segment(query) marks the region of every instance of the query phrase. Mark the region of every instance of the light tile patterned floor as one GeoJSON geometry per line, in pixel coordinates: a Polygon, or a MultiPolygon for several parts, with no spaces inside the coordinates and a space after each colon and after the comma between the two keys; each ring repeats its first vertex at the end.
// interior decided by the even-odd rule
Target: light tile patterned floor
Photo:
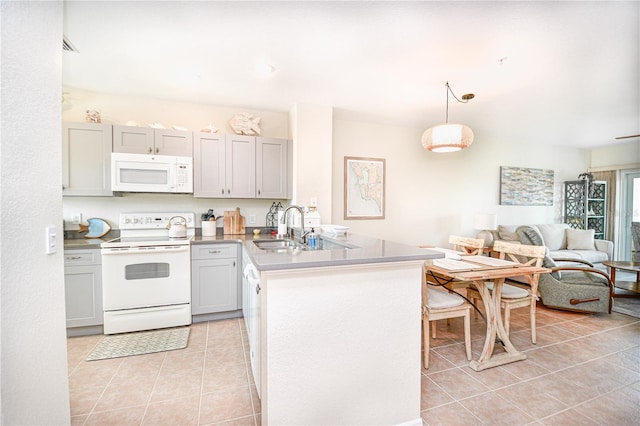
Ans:
{"type": "MultiPolygon", "coordinates": [[[[538,345],[531,344],[529,323],[526,309],[513,310],[511,336],[516,347],[527,352],[527,360],[479,372],[470,369],[464,354],[461,320],[438,321],[438,337],[432,344],[430,370],[422,370],[422,420],[426,425],[598,425],[636,425],[640,416],[640,320],[623,314],[597,315],[570,313],[541,307],[538,311],[538,345]]],[[[87,362],[83,360],[103,336],[68,338],[68,354],[72,424],[101,425],[260,425],[260,406],[247,357],[248,346],[242,318],[192,325],[188,349],[124,358],[87,362]]],[[[484,341],[484,324],[479,316],[472,320],[473,352],[478,357],[484,341]]]]}

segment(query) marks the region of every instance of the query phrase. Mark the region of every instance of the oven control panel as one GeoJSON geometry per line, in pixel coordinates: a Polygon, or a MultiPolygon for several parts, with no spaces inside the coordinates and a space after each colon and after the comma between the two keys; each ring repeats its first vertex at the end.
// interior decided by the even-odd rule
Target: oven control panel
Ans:
{"type": "Polygon", "coordinates": [[[121,213],[120,216],[119,222],[120,229],[138,230],[147,229],[163,229],[167,227],[171,218],[176,217],[182,217],[186,220],[187,228],[195,228],[195,213],[192,212],[188,213],[121,213]]]}

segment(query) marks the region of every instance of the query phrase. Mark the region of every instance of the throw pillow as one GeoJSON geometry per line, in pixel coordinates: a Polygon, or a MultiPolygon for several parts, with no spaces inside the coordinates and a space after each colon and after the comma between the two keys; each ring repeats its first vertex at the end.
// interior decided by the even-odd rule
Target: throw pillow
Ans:
{"type": "Polygon", "coordinates": [[[522,244],[541,246],[545,245],[544,240],[542,235],[536,227],[532,226],[521,226],[516,229],[516,233],[520,240],[522,244]]]}
{"type": "Polygon", "coordinates": [[[536,226],[540,232],[543,237],[544,242],[548,249],[552,251],[559,250],[567,248],[566,235],[566,229],[570,227],[566,224],[538,224],[536,226]]]}
{"type": "Polygon", "coordinates": [[[509,226],[499,225],[498,228],[498,234],[501,240],[508,241],[519,241],[519,239],[515,231],[516,231],[517,226],[509,226]]]}
{"type": "MultiPolygon", "coordinates": [[[[521,226],[516,229],[516,232],[519,237],[522,244],[541,246],[545,246],[543,238],[541,234],[537,228],[533,226],[521,226]]],[[[547,247],[545,256],[543,260],[542,266],[550,269],[556,267],[557,265],[549,255],[549,251],[547,247]]],[[[551,273],[551,276],[557,280],[561,280],[561,275],[559,271],[551,273]]]]}
{"type": "Polygon", "coordinates": [[[566,229],[567,239],[567,248],[570,250],[595,250],[595,230],[590,230],[566,229]]]}

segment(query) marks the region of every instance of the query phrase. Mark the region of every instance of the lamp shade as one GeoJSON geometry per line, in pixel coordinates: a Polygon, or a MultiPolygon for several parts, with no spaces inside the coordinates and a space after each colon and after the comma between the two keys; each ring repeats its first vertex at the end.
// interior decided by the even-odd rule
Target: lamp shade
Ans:
{"type": "Polygon", "coordinates": [[[467,148],[473,143],[474,136],[473,132],[467,125],[448,123],[435,126],[428,129],[422,135],[421,141],[424,148],[434,152],[452,152],[467,148]]]}

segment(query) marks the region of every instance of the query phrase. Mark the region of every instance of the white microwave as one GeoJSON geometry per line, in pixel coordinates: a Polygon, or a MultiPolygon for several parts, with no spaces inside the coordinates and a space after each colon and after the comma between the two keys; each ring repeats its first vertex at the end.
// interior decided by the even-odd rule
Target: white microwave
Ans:
{"type": "Polygon", "coordinates": [[[191,157],[123,153],[122,153],[111,153],[111,167],[112,191],[131,192],[189,193],[193,193],[193,162],[191,157]]]}

